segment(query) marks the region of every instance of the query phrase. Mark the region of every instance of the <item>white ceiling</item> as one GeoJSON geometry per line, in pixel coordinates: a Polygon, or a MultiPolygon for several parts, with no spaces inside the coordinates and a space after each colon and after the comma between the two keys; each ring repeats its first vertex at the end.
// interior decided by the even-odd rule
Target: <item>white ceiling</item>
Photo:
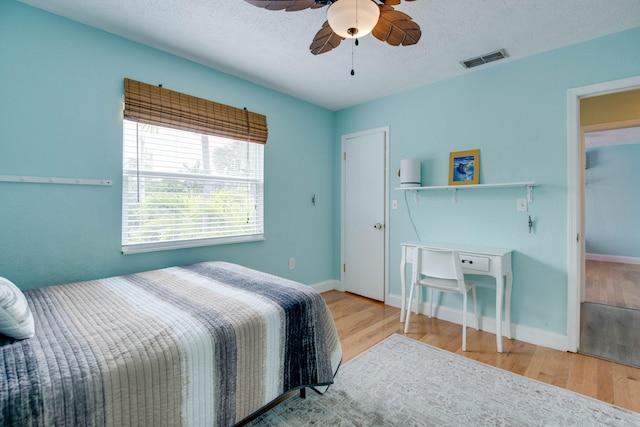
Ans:
{"type": "Polygon", "coordinates": [[[331,52],[315,56],[308,51],[311,41],[326,19],[326,8],[293,12],[271,11],[256,7],[242,0],[18,0],[24,3],[165,51],[333,110],[340,109],[456,76],[549,50],[640,26],[640,0],[431,0],[403,1],[396,9],[408,14],[422,27],[422,38],[416,46],[392,47],[370,35],[363,38],[354,50],[355,76],[351,76],[352,43],[348,39],[331,52]],[[507,50],[510,58],[470,70],[464,69],[458,62],[502,48],[507,50]]]}

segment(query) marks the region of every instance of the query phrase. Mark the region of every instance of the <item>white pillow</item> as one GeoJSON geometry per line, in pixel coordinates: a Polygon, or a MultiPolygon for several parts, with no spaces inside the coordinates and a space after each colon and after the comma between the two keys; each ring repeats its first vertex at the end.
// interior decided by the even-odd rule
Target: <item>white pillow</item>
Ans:
{"type": "Polygon", "coordinates": [[[34,323],[33,316],[26,300],[22,292],[12,282],[0,276],[0,334],[17,339],[24,339],[34,336],[34,323]]]}

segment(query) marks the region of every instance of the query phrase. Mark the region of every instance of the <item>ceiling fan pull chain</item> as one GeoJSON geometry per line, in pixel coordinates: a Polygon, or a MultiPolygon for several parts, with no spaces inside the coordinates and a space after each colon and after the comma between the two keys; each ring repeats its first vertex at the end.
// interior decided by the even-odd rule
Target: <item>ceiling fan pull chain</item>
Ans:
{"type": "Polygon", "coordinates": [[[353,32],[353,36],[354,36],[352,44],[352,63],[351,76],[355,76],[354,65],[354,46],[358,46],[358,40],[356,35],[358,31],[358,1],[356,0],[355,3],[355,28],[353,32]]]}
{"type": "Polygon", "coordinates": [[[355,41],[352,42],[352,54],[351,56],[352,64],[351,73],[350,71],[351,76],[353,76],[355,75],[354,66],[354,45],[357,45],[358,41],[358,39],[351,39],[355,41]]]}

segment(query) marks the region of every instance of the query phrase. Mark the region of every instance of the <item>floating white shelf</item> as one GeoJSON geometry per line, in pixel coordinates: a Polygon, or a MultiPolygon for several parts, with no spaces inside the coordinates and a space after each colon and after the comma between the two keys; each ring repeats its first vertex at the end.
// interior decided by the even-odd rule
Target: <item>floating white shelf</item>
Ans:
{"type": "Polygon", "coordinates": [[[402,187],[396,188],[396,190],[411,191],[447,190],[451,190],[453,194],[453,203],[457,202],[457,190],[462,190],[484,188],[494,188],[517,187],[526,187],[528,204],[533,202],[533,187],[539,185],[532,181],[527,181],[525,182],[499,183],[491,184],[454,185],[438,186],[408,187],[402,187]]]}

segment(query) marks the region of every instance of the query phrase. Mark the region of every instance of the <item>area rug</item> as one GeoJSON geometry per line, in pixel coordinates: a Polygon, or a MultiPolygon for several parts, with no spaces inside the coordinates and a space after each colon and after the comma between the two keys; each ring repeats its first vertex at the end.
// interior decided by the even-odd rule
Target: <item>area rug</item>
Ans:
{"type": "Polygon", "coordinates": [[[605,305],[601,304],[585,302],[582,306],[581,318],[580,353],[582,353],[618,363],[640,368],[640,310],[605,305]]]}
{"type": "Polygon", "coordinates": [[[497,426],[640,426],[640,414],[506,371],[394,334],[342,366],[333,384],[323,396],[309,391],[305,400],[295,395],[248,425],[255,426],[497,426]]]}

